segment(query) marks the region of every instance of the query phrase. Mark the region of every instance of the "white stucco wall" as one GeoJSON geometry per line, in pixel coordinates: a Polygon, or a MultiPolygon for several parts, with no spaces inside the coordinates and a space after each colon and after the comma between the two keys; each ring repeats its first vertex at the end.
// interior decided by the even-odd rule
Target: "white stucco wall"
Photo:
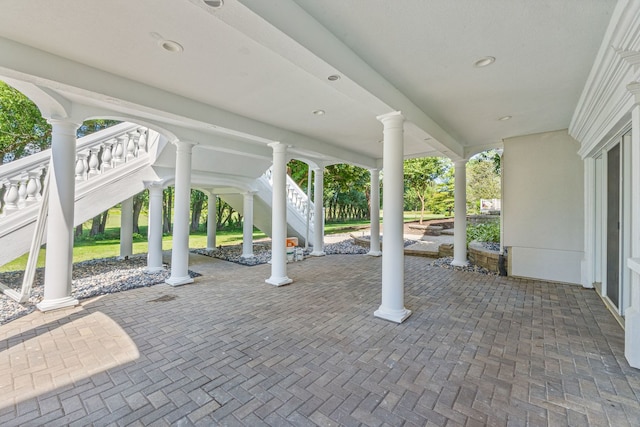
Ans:
{"type": "Polygon", "coordinates": [[[510,249],[509,275],[578,284],[581,280],[581,260],[583,256],[584,223],[583,212],[583,163],[577,153],[580,145],[565,130],[511,138],[504,141],[503,168],[503,187],[504,243],[510,249]]]}

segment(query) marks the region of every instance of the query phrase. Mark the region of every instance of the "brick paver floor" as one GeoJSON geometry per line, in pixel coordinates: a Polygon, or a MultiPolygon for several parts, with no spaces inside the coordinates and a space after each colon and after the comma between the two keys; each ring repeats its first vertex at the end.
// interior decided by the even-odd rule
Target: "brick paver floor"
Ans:
{"type": "Polygon", "coordinates": [[[400,326],[372,317],[380,302],[380,258],[354,255],[313,258],[288,266],[295,283],[278,289],[263,282],[269,275],[269,266],[243,267],[221,261],[196,257],[192,269],[205,274],[192,284],[177,288],[161,285],[85,300],[81,307],[56,312],[32,314],[0,327],[0,425],[101,425],[358,426],[546,426],[640,426],[640,371],[630,368],[623,358],[623,332],[594,291],[578,287],[451,271],[431,266],[428,259],[406,257],[406,306],[415,313],[400,326]]]}

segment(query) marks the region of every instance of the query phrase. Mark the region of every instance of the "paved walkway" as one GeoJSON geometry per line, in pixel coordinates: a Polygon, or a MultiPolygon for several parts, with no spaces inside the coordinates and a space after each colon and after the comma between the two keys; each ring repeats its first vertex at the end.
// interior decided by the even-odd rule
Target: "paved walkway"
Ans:
{"type": "Polygon", "coordinates": [[[503,426],[640,426],[640,371],[629,368],[623,357],[623,332],[594,291],[575,287],[452,271],[432,266],[426,258],[406,257],[406,306],[415,313],[401,326],[372,317],[380,302],[380,258],[355,255],[314,258],[288,266],[294,284],[276,289],[264,283],[270,266],[245,267],[194,255],[191,269],[205,274],[192,284],[177,288],[161,285],[85,300],[81,307],[48,313],[34,313],[0,327],[0,425],[124,425],[337,426],[503,426]]]}

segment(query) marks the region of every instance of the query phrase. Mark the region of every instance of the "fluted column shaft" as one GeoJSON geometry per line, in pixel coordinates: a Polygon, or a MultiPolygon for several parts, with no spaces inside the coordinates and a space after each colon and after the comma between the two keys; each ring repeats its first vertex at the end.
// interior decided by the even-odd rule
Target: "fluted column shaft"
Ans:
{"type": "Polygon", "coordinates": [[[79,301],[71,296],[73,253],[74,210],[75,198],[75,171],[76,149],[76,134],[79,124],[63,120],[49,120],[52,126],[52,147],[49,192],[49,198],[47,228],[47,246],[45,266],[44,299],[36,306],[40,311],[45,311],[77,305],[79,301]]]}
{"type": "Polygon", "coordinates": [[[192,150],[194,143],[183,141],[178,141],[177,145],[175,178],[174,221],[171,266],[171,277],[165,282],[173,286],[177,286],[193,282],[193,280],[189,275],[188,269],[189,253],[189,225],[190,217],[189,213],[190,207],[191,175],[192,150]]]}
{"type": "Polygon", "coordinates": [[[278,142],[269,144],[273,150],[273,157],[272,180],[273,185],[272,204],[272,247],[271,270],[271,277],[266,280],[266,283],[276,286],[281,286],[293,282],[287,275],[286,242],[287,232],[286,203],[287,203],[286,184],[287,146],[281,143],[278,142]]]}
{"type": "Polygon", "coordinates": [[[254,196],[254,192],[245,192],[243,195],[243,242],[242,249],[243,247],[242,256],[244,258],[250,258],[254,256],[253,251],[253,214],[254,196]]]}
{"type": "Polygon", "coordinates": [[[403,152],[404,134],[403,130],[404,118],[398,111],[377,117],[383,124],[384,130],[383,166],[384,170],[384,189],[383,212],[384,240],[382,262],[382,301],[379,308],[373,315],[399,324],[411,315],[411,311],[404,308],[404,244],[403,231],[404,223],[403,219],[404,203],[403,195],[404,185],[404,176],[403,169],[404,165],[403,152]]]}
{"type": "Polygon", "coordinates": [[[370,221],[371,225],[370,240],[370,250],[367,255],[374,256],[381,256],[382,254],[380,247],[380,203],[379,173],[380,173],[379,169],[370,169],[370,181],[371,185],[370,196],[370,221]]]}
{"type": "Polygon", "coordinates": [[[324,167],[320,167],[314,169],[314,229],[313,250],[310,255],[315,256],[325,256],[324,247],[324,224],[323,193],[324,167]]]}
{"type": "Polygon", "coordinates": [[[466,236],[466,160],[459,160],[454,162],[455,183],[454,190],[454,258],[450,265],[459,266],[464,266],[468,265],[467,257],[466,236]]]}
{"type": "Polygon", "coordinates": [[[148,233],[148,245],[147,264],[146,271],[151,273],[163,270],[162,249],[162,203],[163,189],[160,184],[153,184],[149,186],[149,210],[148,233]]]}
{"type": "Polygon", "coordinates": [[[207,250],[214,250],[216,247],[216,237],[217,215],[216,205],[217,199],[217,195],[212,193],[208,195],[208,211],[207,224],[207,250]]]}

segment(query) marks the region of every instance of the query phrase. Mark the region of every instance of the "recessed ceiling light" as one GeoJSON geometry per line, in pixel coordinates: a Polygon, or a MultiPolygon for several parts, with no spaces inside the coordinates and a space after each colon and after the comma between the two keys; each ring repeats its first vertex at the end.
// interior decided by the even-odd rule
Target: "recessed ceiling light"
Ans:
{"type": "Polygon", "coordinates": [[[222,0],[203,0],[203,3],[212,8],[217,9],[221,8],[224,4],[224,1],[222,0]]]}
{"type": "Polygon", "coordinates": [[[480,68],[488,66],[492,64],[496,61],[496,58],[491,56],[487,56],[482,58],[481,58],[474,62],[474,66],[478,68],[480,68]]]}
{"type": "Polygon", "coordinates": [[[175,53],[179,53],[183,51],[184,50],[182,46],[178,43],[174,41],[170,40],[161,40],[160,39],[159,44],[161,48],[168,52],[175,53]]]}
{"type": "Polygon", "coordinates": [[[320,116],[325,114],[325,111],[320,109],[319,110],[315,110],[312,112],[315,116],[316,115],[320,116]]]}
{"type": "Polygon", "coordinates": [[[328,80],[331,81],[336,81],[340,79],[342,77],[339,75],[336,74],[328,76],[328,80]]]}
{"type": "Polygon", "coordinates": [[[503,116],[498,119],[500,121],[506,121],[511,119],[513,117],[509,115],[506,116],[503,116]]]}

